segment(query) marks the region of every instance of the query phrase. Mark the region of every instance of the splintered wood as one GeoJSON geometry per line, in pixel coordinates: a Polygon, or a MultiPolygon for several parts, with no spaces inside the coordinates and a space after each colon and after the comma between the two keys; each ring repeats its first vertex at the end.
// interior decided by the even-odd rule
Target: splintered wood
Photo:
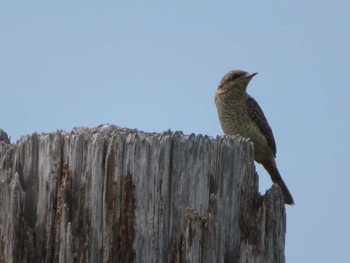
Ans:
{"type": "Polygon", "coordinates": [[[276,262],[285,262],[284,253],[286,225],[285,209],[280,189],[275,185],[262,197],[258,191],[258,178],[254,166],[252,145],[244,138],[222,137],[212,138],[200,135],[185,136],[180,132],[146,133],[105,124],[96,128],[76,128],[70,133],[60,131],[48,134],[35,134],[23,137],[15,144],[11,144],[3,131],[0,143],[0,262],[235,262],[239,263],[276,262]]]}

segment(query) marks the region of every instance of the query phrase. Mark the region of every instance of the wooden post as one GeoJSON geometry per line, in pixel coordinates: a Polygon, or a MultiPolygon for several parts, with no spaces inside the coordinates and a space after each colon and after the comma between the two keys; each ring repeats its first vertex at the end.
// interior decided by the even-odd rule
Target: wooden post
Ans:
{"type": "Polygon", "coordinates": [[[263,197],[258,194],[258,178],[254,167],[252,145],[244,138],[222,137],[212,138],[200,135],[184,136],[181,132],[145,133],[109,125],[103,125],[96,128],[76,128],[70,133],[60,131],[48,134],[35,134],[23,137],[15,144],[9,144],[9,140],[1,139],[0,147],[0,262],[246,262],[285,262],[284,253],[286,222],[285,209],[280,189],[274,185],[263,197]]]}

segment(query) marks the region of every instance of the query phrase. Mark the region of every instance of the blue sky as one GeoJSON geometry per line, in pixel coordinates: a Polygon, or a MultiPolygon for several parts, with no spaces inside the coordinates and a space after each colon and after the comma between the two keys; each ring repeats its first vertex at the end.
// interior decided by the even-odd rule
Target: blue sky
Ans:
{"type": "MultiPolygon", "coordinates": [[[[214,103],[214,94],[221,77],[232,68],[260,73],[250,82],[249,91],[263,109],[274,132],[277,145],[277,164],[296,201],[296,206],[287,208],[286,262],[343,262],[347,259],[350,240],[350,216],[349,193],[350,177],[348,169],[350,120],[347,100],[350,96],[348,84],[350,53],[349,15],[350,5],[349,1],[281,1],[273,0],[241,1],[173,1],[107,1],[100,3],[89,1],[62,1],[53,4],[46,1],[25,2],[3,1],[0,5],[0,56],[1,118],[0,127],[6,131],[14,143],[20,136],[36,132],[51,132],[60,129],[68,131],[77,126],[95,126],[106,123],[148,131],[181,130],[185,133],[207,134],[213,136],[222,134],[214,103]]],[[[270,177],[257,165],[262,193],[271,185],[270,177]]]]}

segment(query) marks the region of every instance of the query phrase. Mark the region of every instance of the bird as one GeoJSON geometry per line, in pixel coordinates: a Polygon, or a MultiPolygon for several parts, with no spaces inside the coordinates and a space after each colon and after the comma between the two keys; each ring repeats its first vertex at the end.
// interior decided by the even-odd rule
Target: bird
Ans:
{"type": "Polygon", "coordinates": [[[250,139],[254,146],[254,160],[258,163],[262,165],[269,174],[273,182],[281,188],[285,204],[294,205],[294,200],[287,186],[283,180],[277,167],[275,159],[277,150],[275,141],[272,130],[261,108],[255,99],[250,96],[247,92],[248,84],[257,73],[251,73],[241,70],[231,70],[223,76],[218,86],[215,96],[215,101],[221,126],[225,135],[238,135],[250,139]]]}

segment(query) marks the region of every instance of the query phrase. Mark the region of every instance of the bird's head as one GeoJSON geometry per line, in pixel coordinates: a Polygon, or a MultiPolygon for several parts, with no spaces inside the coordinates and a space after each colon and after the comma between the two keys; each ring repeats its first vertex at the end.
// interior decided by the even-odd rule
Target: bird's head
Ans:
{"type": "Polygon", "coordinates": [[[225,74],[220,83],[217,90],[217,94],[227,93],[227,92],[231,91],[239,93],[244,92],[246,91],[248,84],[253,77],[259,73],[255,73],[249,74],[248,72],[241,70],[232,70],[225,74]]]}

